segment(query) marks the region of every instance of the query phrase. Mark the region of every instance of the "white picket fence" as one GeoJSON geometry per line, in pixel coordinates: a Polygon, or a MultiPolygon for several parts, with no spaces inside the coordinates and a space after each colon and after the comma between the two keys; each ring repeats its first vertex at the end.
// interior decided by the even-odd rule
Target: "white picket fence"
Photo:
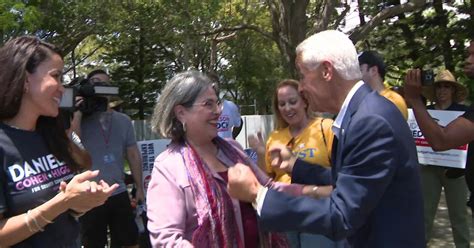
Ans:
{"type": "Polygon", "coordinates": [[[151,121],[149,120],[132,120],[132,123],[134,127],[135,135],[137,141],[149,140],[158,139],[162,139],[161,135],[158,134],[151,131],[151,124],[150,126],[151,121]]]}

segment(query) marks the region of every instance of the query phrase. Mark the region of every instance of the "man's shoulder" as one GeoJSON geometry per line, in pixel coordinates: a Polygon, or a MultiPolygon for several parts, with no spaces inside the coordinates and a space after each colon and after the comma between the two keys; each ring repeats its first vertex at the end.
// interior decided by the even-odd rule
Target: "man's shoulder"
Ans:
{"type": "Polygon", "coordinates": [[[380,95],[381,95],[393,102],[395,103],[402,102],[405,104],[405,100],[404,99],[401,95],[394,91],[389,89],[386,89],[382,91],[381,90],[380,95]]]}
{"type": "Polygon", "coordinates": [[[229,110],[233,111],[237,111],[237,112],[239,111],[239,107],[232,101],[228,100],[224,100],[223,104],[223,108],[229,110]]]}
{"type": "MultiPolygon", "coordinates": [[[[391,99],[384,95],[380,94],[376,94],[376,92],[372,92],[371,94],[367,94],[367,95],[364,100],[364,101],[361,102],[361,106],[367,105],[365,107],[369,108],[368,111],[376,113],[383,112],[381,113],[386,112],[389,110],[398,110],[397,106],[394,103],[393,99],[397,98],[396,97],[395,95],[390,95],[391,99]]],[[[402,96],[398,95],[396,92],[392,92],[395,94],[401,97],[402,96]]],[[[404,101],[402,97],[401,100],[403,100],[404,101]]]]}
{"type": "Polygon", "coordinates": [[[414,144],[407,122],[400,113],[399,109],[387,99],[377,94],[368,94],[364,100],[360,104],[357,110],[351,115],[350,120],[345,128],[347,135],[356,135],[357,138],[352,137],[350,140],[355,143],[360,142],[360,137],[370,137],[375,140],[380,140],[381,136],[391,139],[402,141],[400,144],[407,145],[409,141],[414,144]]]}
{"type": "Polygon", "coordinates": [[[408,117],[408,108],[404,98],[401,95],[394,91],[389,89],[386,89],[381,92],[380,91],[380,95],[384,97],[393,103],[400,111],[405,119],[409,118],[408,117]]]}
{"type": "Polygon", "coordinates": [[[117,124],[119,124],[117,125],[124,128],[128,128],[133,125],[132,119],[127,115],[123,113],[115,111],[113,111],[113,122],[117,124]]]}
{"type": "Polygon", "coordinates": [[[115,116],[113,117],[116,118],[120,120],[132,121],[131,120],[131,118],[127,115],[123,113],[115,111],[114,111],[111,113],[115,116]]]}
{"type": "Polygon", "coordinates": [[[232,106],[236,107],[236,105],[233,101],[225,99],[223,102],[223,104],[228,106],[232,106]]]}
{"type": "Polygon", "coordinates": [[[360,104],[356,112],[353,117],[359,119],[373,118],[377,119],[384,120],[385,124],[390,126],[395,125],[406,125],[406,122],[402,115],[400,115],[400,110],[386,98],[378,94],[368,94],[365,98],[360,104]]]}

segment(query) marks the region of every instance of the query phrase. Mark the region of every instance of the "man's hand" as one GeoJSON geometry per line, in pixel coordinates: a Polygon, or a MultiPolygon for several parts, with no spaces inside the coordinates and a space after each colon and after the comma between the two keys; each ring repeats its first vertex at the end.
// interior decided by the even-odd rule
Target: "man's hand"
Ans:
{"type": "Polygon", "coordinates": [[[416,102],[421,100],[420,96],[422,91],[421,77],[421,73],[420,69],[409,69],[405,77],[404,90],[405,99],[412,105],[416,102]]]}
{"type": "Polygon", "coordinates": [[[271,158],[271,163],[272,167],[283,170],[284,171],[291,174],[292,171],[297,158],[287,146],[280,144],[275,144],[277,145],[272,145],[269,149],[270,154],[271,158]]]}
{"type": "Polygon", "coordinates": [[[262,187],[255,176],[251,169],[247,166],[238,162],[235,166],[229,168],[228,173],[228,191],[231,197],[247,202],[252,202],[256,199],[259,187],[262,187]]]}

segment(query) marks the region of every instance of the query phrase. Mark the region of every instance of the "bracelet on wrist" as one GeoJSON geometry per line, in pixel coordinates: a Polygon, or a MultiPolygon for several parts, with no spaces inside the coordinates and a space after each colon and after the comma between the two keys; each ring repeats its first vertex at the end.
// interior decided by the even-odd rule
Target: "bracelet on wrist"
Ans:
{"type": "MultiPolygon", "coordinates": [[[[39,231],[43,232],[45,230],[40,226],[36,219],[37,218],[32,217],[34,218],[30,218],[34,221],[33,222],[37,229],[34,231],[39,231]]],[[[32,210],[28,210],[26,216],[27,214],[27,221],[30,217],[31,212],[32,214],[32,210]]],[[[28,225],[28,222],[27,223],[28,225]]],[[[31,232],[31,229],[30,230],[31,232]]]]}
{"type": "Polygon", "coordinates": [[[33,211],[37,211],[38,214],[37,214],[40,219],[41,219],[48,224],[50,224],[54,222],[52,221],[47,219],[42,215],[40,211],[36,209],[32,209],[32,213],[33,211]]]}

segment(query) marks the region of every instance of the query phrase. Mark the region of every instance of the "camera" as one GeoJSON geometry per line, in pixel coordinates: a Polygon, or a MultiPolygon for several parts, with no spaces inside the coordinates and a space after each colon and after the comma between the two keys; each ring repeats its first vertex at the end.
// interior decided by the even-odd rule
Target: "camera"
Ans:
{"type": "Polygon", "coordinates": [[[73,112],[77,110],[81,111],[85,115],[91,114],[95,112],[102,112],[107,110],[108,100],[107,96],[114,96],[118,95],[119,91],[118,87],[112,86],[108,83],[104,82],[99,82],[91,83],[88,79],[80,78],[75,78],[70,84],[70,86],[66,87],[60,103],[60,108],[71,111],[73,112]],[[83,96],[83,101],[80,105],[76,107],[76,102],[75,100],[76,96],[83,96]]]}
{"type": "Polygon", "coordinates": [[[434,70],[429,69],[427,70],[421,70],[421,82],[423,86],[430,86],[434,84],[435,79],[435,75],[433,71],[434,70]]]}

